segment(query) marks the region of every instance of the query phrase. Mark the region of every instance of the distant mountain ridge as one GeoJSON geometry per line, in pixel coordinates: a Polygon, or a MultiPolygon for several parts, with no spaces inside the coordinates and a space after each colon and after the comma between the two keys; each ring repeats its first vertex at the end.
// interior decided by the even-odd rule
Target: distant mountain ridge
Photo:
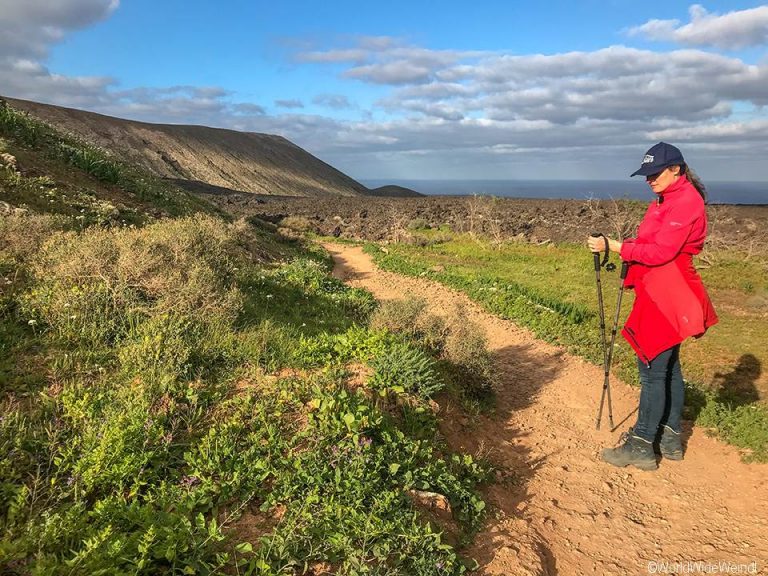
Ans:
{"type": "Polygon", "coordinates": [[[216,187],[263,195],[318,197],[370,195],[371,191],[365,186],[281,136],[191,125],[154,124],[117,118],[80,110],[4,97],[9,104],[102,148],[163,178],[204,183],[216,187]]]}

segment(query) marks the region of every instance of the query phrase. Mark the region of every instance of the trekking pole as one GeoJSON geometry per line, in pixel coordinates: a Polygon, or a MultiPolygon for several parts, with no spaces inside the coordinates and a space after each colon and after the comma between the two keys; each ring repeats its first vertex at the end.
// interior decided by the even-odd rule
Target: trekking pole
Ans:
{"type": "Polygon", "coordinates": [[[596,424],[596,429],[600,430],[600,423],[602,415],[603,404],[607,394],[609,423],[611,429],[615,428],[614,427],[610,389],[610,368],[612,363],[613,353],[617,331],[618,324],[624,287],[624,281],[627,275],[629,266],[629,262],[622,262],[619,283],[619,289],[617,299],[617,304],[612,327],[610,345],[607,349],[607,358],[605,361],[605,369],[603,389],[596,424]]]}
{"type": "MultiPolygon", "coordinates": [[[[600,398],[600,408],[597,413],[597,421],[595,425],[596,430],[600,430],[600,422],[603,416],[603,405],[606,395],[608,396],[608,423],[613,430],[613,408],[611,404],[611,364],[613,360],[613,349],[616,342],[616,334],[619,324],[619,315],[621,311],[621,299],[624,294],[624,280],[627,276],[627,272],[629,269],[629,262],[622,262],[619,277],[619,293],[616,302],[616,312],[613,318],[613,325],[611,328],[611,343],[605,351],[605,377],[603,381],[603,392],[600,398]]],[[[605,332],[603,329],[603,341],[605,341],[605,332]]]]}
{"type": "MultiPolygon", "coordinates": [[[[606,264],[609,252],[608,247],[607,240],[603,234],[593,232],[591,236],[596,238],[602,236],[605,242],[605,256],[602,262],[599,252],[593,252],[594,262],[594,267],[596,280],[598,303],[598,307],[600,319],[601,343],[603,351],[604,369],[605,374],[607,374],[608,358],[605,329],[605,318],[600,271],[601,267],[606,264]]],[[[596,429],[600,430],[600,422],[602,413],[603,399],[601,398],[600,410],[597,418],[596,429]]],[[[604,380],[603,391],[603,398],[605,395],[606,380],[604,380]]]]}

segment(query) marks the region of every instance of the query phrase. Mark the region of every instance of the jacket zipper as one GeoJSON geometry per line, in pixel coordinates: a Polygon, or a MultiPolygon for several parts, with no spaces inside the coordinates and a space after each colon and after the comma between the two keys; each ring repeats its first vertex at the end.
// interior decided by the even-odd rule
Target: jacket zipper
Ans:
{"type": "Polygon", "coordinates": [[[637,341],[635,337],[634,331],[630,328],[625,326],[626,331],[634,343],[636,348],[640,352],[641,358],[644,362],[649,369],[650,367],[650,362],[637,341]]]}

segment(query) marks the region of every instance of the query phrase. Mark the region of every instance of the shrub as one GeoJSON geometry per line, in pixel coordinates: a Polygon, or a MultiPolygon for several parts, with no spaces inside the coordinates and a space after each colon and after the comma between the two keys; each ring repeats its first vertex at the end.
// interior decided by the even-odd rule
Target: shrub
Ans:
{"type": "Polygon", "coordinates": [[[107,343],[125,334],[130,326],[144,318],[160,314],[197,317],[206,322],[222,321],[231,322],[239,311],[242,297],[234,282],[238,266],[245,258],[230,227],[210,217],[198,216],[192,218],[159,222],[143,229],[87,230],[82,233],[60,233],[53,236],[44,246],[32,266],[38,281],[38,287],[25,295],[26,309],[39,321],[52,327],[65,336],[73,336],[78,332],[107,343]]]}
{"type": "Polygon", "coordinates": [[[419,230],[429,229],[431,228],[428,222],[423,218],[416,218],[409,221],[407,226],[408,230],[414,231],[419,230]]]}
{"type": "Polygon", "coordinates": [[[402,335],[436,356],[446,361],[460,388],[474,396],[491,391],[494,379],[491,355],[487,347],[487,341],[480,327],[468,319],[464,310],[457,307],[448,314],[446,318],[430,314],[423,299],[407,299],[383,302],[371,317],[371,327],[375,329],[385,329],[396,334],[402,335]]]}
{"type": "Polygon", "coordinates": [[[37,252],[46,240],[56,232],[64,228],[65,222],[64,218],[47,215],[27,214],[12,214],[0,217],[0,256],[5,255],[11,259],[22,262],[26,261],[37,252]]]}
{"type": "Polygon", "coordinates": [[[339,334],[331,334],[324,332],[312,337],[301,336],[293,352],[292,362],[297,366],[307,367],[342,364],[355,361],[360,362],[368,362],[384,353],[394,341],[392,334],[379,330],[368,330],[354,326],[339,334]]]}
{"type": "Polygon", "coordinates": [[[306,233],[304,232],[314,231],[316,228],[307,218],[298,216],[289,216],[280,220],[280,227],[287,228],[299,232],[306,233]]]}
{"type": "Polygon", "coordinates": [[[286,328],[270,320],[264,320],[255,327],[246,331],[234,334],[237,341],[237,352],[241,363],[249,367],[258,367],[268,372],[272,372],[290,364],[292,358],[295,353],[296,344],[294,335],[286,328]]]}
{"type": "Polygon", "coordinates": [[[307,294],[312,295],[322,292],[330,292],[332,287],[337,287],[340,291],[344,285],[328,276],[328,267],[315,260],[307,258],[297,258],[292,261],[282,266],[276,274],[277,278],[285,283],[299,288],[307,294]]]}
{"type": "Polygon", "coordinates": [[[0,99],[0,131],[17,139],[27,145],[34,146],[40,142],[46,133],[46,125],[27,114],[16,111],[3,100],[0,99]]]}
{"type": "Polygon", "coordinates": [[[385,329],[391,332],[405,336],[411,340],[420,344],[434,354],[440,354],[444,346],[448,328],[444,319],[428,313],[426,308],[427,304],[425,300],[416,298],[393,300],[383,302],[372,315],[370,323],[372,329],[385,329]]]}
{"type": "Polygon", "coordinates": [[[462,389],[474,396],[490,392],[495,379],[492,358],[487,346],[487,340],[480,327],[475,323],[469,320],[463,310],[457,309],[451,320],[449,332],[445,341],[444,356],[452,365],[462,389]]]}

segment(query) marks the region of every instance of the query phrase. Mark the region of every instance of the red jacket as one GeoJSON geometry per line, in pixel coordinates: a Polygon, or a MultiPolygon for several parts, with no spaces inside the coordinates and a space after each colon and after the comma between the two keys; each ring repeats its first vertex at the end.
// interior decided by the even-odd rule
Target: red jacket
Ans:
{"type": "Polygon", "coordinates": [[[707,221],[704,200],[685,176],[681,176],[663,192],[660,198],[651,203],[640,225],[637,238],[624,241],[621,251],[621,259],[631,263],[624,286],[635,289],[635,301],[622,333],[639,357],[647,364],[660,353],[680,343],[689,336],[700,337],[711,326],[717,323],[718,319],[704,286],[692,263],[692,256],[701,252],[706,237],[707,221]]]}

